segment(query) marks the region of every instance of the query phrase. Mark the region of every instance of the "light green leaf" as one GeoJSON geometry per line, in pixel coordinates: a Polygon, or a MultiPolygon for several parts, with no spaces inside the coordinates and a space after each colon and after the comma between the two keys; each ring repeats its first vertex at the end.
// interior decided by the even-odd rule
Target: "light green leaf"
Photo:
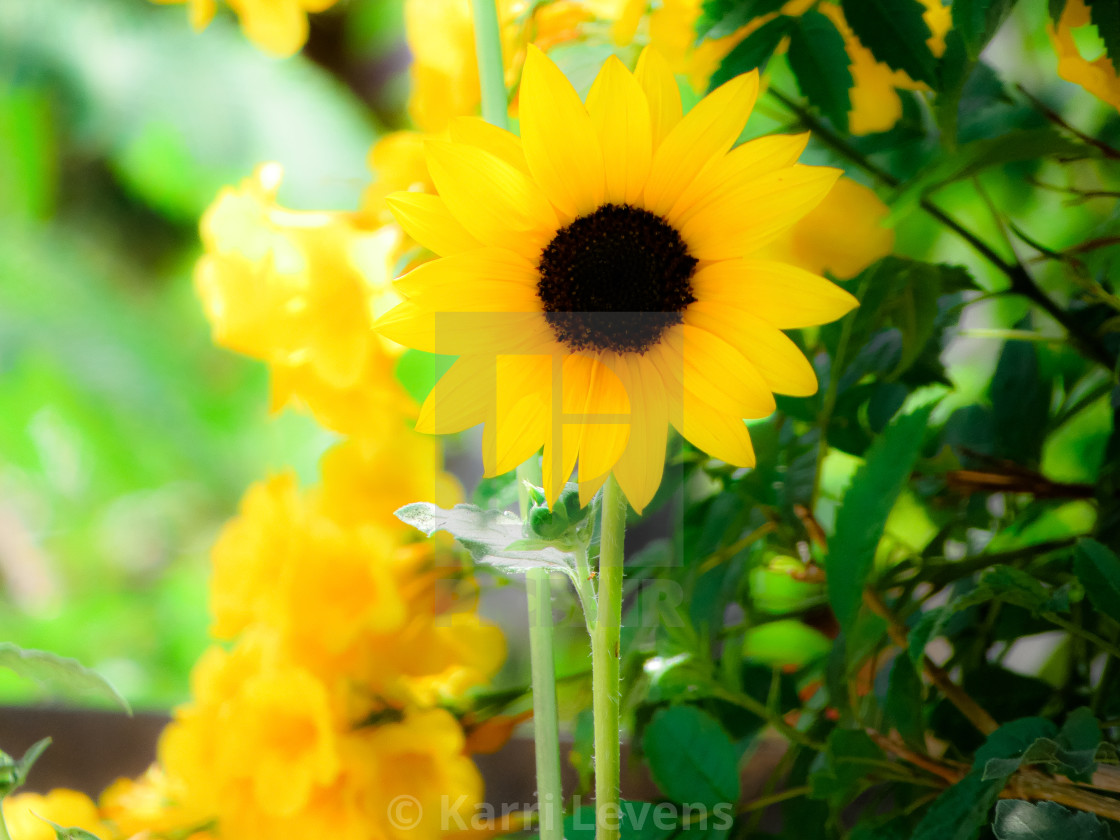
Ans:
{"type": "Polygon", "coordinates": [[[4,641],[0,646],[0,667],[8,668],[23,677],[38,683],[47,690],[62,696],[96,698],[109,701],[131,715],[130,705],[106,679],[75,660],[44,651],[24,649],[4,641]]]}
{"type": "Polygon", "coordinates": [[[1019,800],[1003,800],[997,804],[992,829],[997,840],[1111,840],[1111,835],[1106,825],[1096,815],[1082,811],[1072,811],[1051,801],[1042,801],[1035,804],[1019,800]]]}
{"type": "Polygon", "coordinates": [[[64,827],[50,820],[36,814],[39,819],[48,824],[54,829],[57,840],[101,840],[98,836],[84,829],[77,827],[64,827]]]}
{"type": "Polygon", "coordinates": [[[872,568],[875,552],[894,504],[907,482],[921,450],[925,430],[933,405],[928,405],[895,420],[868,450],[866,462],[855,475],[837,515],[835,533],[830,543],[827,563],[829,599],[843,630],[851,631],[862,601],[862,593],[872,568]]]}
{"type": "Polygon", "coordinates": [[[14,760],[4,752],[0,751],[0,800],[24,784],[31,769],[40,756],[51,743],[51,738],[47,737],[40,740],[31,745],[20,759],[14,760]]]}
{"type": "Polygon", "coordinates": [[[692,706],[676,706],[656,712],[643,734],[642,743],[653,779],[664,794],[676,802],[701,804],[711,809],[725,803],[737,803],[740,793],[740,782],[738,768],[739,754],[727,733],[713,717],[692,706]]]}

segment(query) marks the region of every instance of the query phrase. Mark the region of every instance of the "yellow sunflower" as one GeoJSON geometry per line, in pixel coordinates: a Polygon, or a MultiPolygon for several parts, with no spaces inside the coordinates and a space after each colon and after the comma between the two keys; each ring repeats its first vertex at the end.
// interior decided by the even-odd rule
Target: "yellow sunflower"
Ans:
{"type": "Polygon", "coordinates": [[[404,231],[440,256],[396,281],[406,300],[377,321],[382,334],[409,347],[458,356],[421,408],[418,430],[448,434],[485,422],[483,458],[488,475],[509,471],[544,446],[543,479],[551,503],[577,464],[581,495],[586,502],[612,472],[635,510],[645,508],[661,482],[668,425],[705,452],[734,465],[751,466],[756,461],[744,419],[764,417],[775,409],[773,394],[809,395],[818,387],[812,366],[782,330],[833,321],[857,305],[853,296],[806,270],[757,257],[757,252],[816,206],[840,176],[839,170],[796,164],[808,136],[773,136],[735,145],[759,92],[756,73],[738,77],[711,93],[684,116],[676,82],[662,56],[646,49],[633,75],[614,57],[605,63],[584,104],[560,70],[539,50],[530,46],[521,85],[520,138],[471,117],[452,122],[449,141],[428,141],[426,159],[439,196],[404,193],[388,200],[404,231]]]}

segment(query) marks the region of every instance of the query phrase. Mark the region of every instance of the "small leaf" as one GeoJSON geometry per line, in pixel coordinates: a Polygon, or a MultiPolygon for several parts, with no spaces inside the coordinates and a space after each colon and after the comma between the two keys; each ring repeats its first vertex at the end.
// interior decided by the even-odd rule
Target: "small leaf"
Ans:
{"type": "Polygon", "coordinates": [[[1115,620],[1120,622],[1120,559],[1116,554],[1100,543],[1091,539],[1083,539],[1078,543],[1074,563],[1075,574],[1083,585],[1089,600],[1097,610],[1115,620]]]}
{"type": "Polygon", "coordinates": [[[1105,823],[1092,813],[1081,811],[1073,811],[1050,801],[1041,801],[1036,804],[1019,800],[1003,800],[997,804],[992,829],[997,840],[1111,840],[1111,835],[1105,823]]]}
{"type": "Polygon", "coordinates": [[[1120,73],[1120,4],[1113,0],[1084,0],[1090,11],[1091,22],[1096,28],[1100,37],[1104,43],[1107,56],[1112,65],[1113,73],[1120,73]]]}
{"type": "Polygon", "coordinates": [[[985,46],[1006,18],[1014,5],[1015,0],[955,0],[951,9],[953,25],[953,30],[959,33],[967,49],[968,57],[973,60],[977,59],[985,46]]]}
{"type": "Polygon", "coordinates": [[[908,656],[898,655],[891,666],[884,711],[886,718],[908,744],[921,746],[924,741],[924,727],[922,717],[922,684],[914,665],[908,656]]]}
{"type": "Polygon", "coordinates": [[[84,829],[77,827],[64,827],[52,821],[32,812],[37,817],[44,822],[50,825],[54,829],[57,840],[100,840],[98,836],[84,829]]]}
{"type": "Polygon", "coordinates": [[[127,701],[106,679],[75,660],[44,651],[25,649],[3,641],[0,645],[0,667],[5,667],[28,679],[38,683],[49,691],[62,695],[96,698],[109,701],[131,715],[131,709],[127,701]]]}
{"type": "Polygon", "coordinates": [[[739,753],[728,735],[714,718],[693,706],[676,706],[656,712],[643,734],[642,743],[654,781],[666,796],[679,803],[699,803],[711,809],[723,803],[736,803],[741,792],[738,768],[739,753]]]}
{"type": "MultiPolygon", "coordinates": [[[[521,519],[507,511],[483,510],[474,505],[458,504],[448,511],[431,503],[417,502],[402,507],[395,512],[398,519],[430,536],[440,530],[449,532],[470,552],[476,563],[498,569],[504,573],[522,573],[534,568],[544,568],[565,573],[570,577],[574,574],[571,555],[553,546],[526,548],[523,539],[523,529],[521,519]]],[[[533,546],[546,544],[533,541],[533,546]]]]}
{"type": "Polygon", "coordinates": [[[829,598],[841,627],[848,633],[852,628],[862,600],[862,593],[872,568],[875,552],[894,504],[907,482],[922,447],[924,432],[934,406],[928,405],[895,420],[868,451],[866,462],[855,475],[837,514],[835,532],[830,544],[827,565],[829,598]]]}
{"type": "Polygon", "coordinates": [[[713,90],[732,78],[757,68],[762,70],[783,38],[789,34],[794,22],[792,18],[785,16],[779,16],[760,27],[738,44],[725,56],[709,82],[709,90],[713,90]]]}
{"type": "Polygon", "coordinates": [[[988,822],[988,815],[1003,786],[1003,781],[985,781],[979,772],[973,771],[940,794],[928,809],[909,840],[972,840],[980,828],[988,822]]]}
{"type": "Polygon", "coordinates": [[[0,800],[24,784],[31,769],[40,756],[51,743],[51,738],[47,737],[40,740],[31,745],[20,759],[14,760],[4,752],[0,751],[0,800]]]}
{"type": "Polygon", "coordinates": [[[925,648],[931,640],[941,634],[954,611],[943,606],[933,608],[924,613],[909,635],[908,653],[912,663],[916,666],[923,660],[925,648]]]}
{"type": "Polygon", "coordinates": [[[808,100],[836,125],[846,132],[851,104],[849,92],[853,83],[843,36],[829,19],[819,12],[809,11],[797,19],[797,25],[791,29],[787,61],[797,80],[800,91],[808,100]]]}
{"type": "Polygon", "coordinates": [[[915,81],[924,82],[933,87],[937,85],[936,61],[926,42],[932,35],[923,17],[924,6],[917,0],[840,0],[845,19],[860,42],[871,51],[876,60],[886,64],[893,69],[904,71],[915,81]]]}
{"type": "Polygon", "coordinates": [[[696,26],[698,40],[721,38],[734,33],[758,17],[778,12],[787,0],[706,0],[702,7],[702,15],[696,26]]]}
{"type": "Polygon", "coordinates": [[[834,729],[829,735],[824,754],[825,762],[823,767],[810,775],[810,798],[828,801],[833,812],[840,810],[872,784],[869,777],[886,759],[882,751],[866,733],[860,730],[834,729]]]}

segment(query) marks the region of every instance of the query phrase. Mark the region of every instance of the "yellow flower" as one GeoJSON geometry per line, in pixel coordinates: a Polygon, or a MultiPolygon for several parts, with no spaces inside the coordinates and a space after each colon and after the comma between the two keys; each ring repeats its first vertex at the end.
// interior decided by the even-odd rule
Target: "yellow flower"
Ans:
{"type": "Polygon", "coordinates": [[[1067,0],[1057,28],[1048,23],[1047,30],[1058,58],[1058,75],[1065,80],[1079,85],[1104,102],[1120,110],[1120,73],[1104,53],[1090,61],[1082,56],[1073,35],[1073,30],[1090,23],[1090,11],[1083,0],[1067,0]]]}
{"type": "MultiPolygon", "coordinates": [[[[322,11],[333,5],[338,0],[227,0],[227,4],[238,16],[243,31],[247,37],[263,50],[278,56],[290,56],[299,50],[308,39],[308,14],[322,11]]],[[[213,17],[216,9],[215,0],[153,0],[161,4],[189,2],[191,24],[197,31],[205,28],[213,17]]]]}
{"type": "Polygon", "coordinates": [[[818,388],[813,368],[781,329],[824,323],[853,308],[855,299],[820,277],[786,264],[756,258],[758,251],[820,203],[840,171],[796,164],[808,136],[763,137],[732,150],[757,96],[758,74],[736,77],[682,116],[676,81],[657,52],[646,49],[633,76],[617,59],[608,59],[590,91],[586,108],[564,76],[540,51],[530,46],[521,88],[521,139],[469,118],[452,124],[450,142],[430,141],[427,162],[440,196],[399,195],[390,202],[405,232],[440,255],[397,281],[407,300],[378,322],[383,335],[408,346],[460,356],[422,407],[417,429],[437,433],[455,432],[485,421],[483,456],[488,475],[509,471],[544,444],[544,478],[548,499],[554,500],[576,464],[585,501],[613,472],[634,509],[643,510],[660,484],[669,423],[699,448],[733,465],[752,466],[755,457],[743,418],[766,416],[774,410],[773,392],[806,396],[818,388]]]}
{"type": "Polygon", "coordinates": [[[790,263],[815,274],[827,274],[840,279],[850,279],[879,259],[891,253],[894,246],[894,230],[883,226],[890,210],[872,190],[846,177],[841,177],[820,204],[766,247],[763,252],[767,259],[790,263]]]}
{"type": "Polygon", "coordinates": [[[91,832],[104,840],[112,836],[108,826],[102,822],[97,805],[85,793],[63,788],[51,790],[47,795],[27,792],[14,794],[3,801],[3,816],[13,840],[56,840],[56,831],[44,819],[54,822],[65,828],[76,827],[91,832]]]}
{"type": "Polygon", "coordinates": [[[173,782],[158,764],[154,764],[137,779],[119,778],[103,791],[99,799],[102,818],[113,826],[118,836],[130,838],[143,832],[159,835],[179,835],[185,830],[204,825],[210,821],[211,815],[193,809],[187,790],[182,783],[173,782]]]}
{"type": "Polygon", "coordinates": [[[393,357],[370,330],[373,317],[395,303],[385,259],[395,246],[394,233],[365,231],[347,213],[295,212],[275,203],[282,172],[277,164],[265,164],[237,188],[225,188],[203,216],[201,231],[205,251],[196,268],[195,283],[213,327],[215,343],[268,362],[273,374],[273,409],[293,401],[310,409],[324,425],[344,433],[377,434],[379,416],[394,418],[412,405],[392,377],[393,357]]]}

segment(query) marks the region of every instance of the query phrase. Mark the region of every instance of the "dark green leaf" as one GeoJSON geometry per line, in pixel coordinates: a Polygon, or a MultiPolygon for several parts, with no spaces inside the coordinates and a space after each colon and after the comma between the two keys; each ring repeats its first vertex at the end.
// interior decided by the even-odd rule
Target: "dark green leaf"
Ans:
{"type": "MultiPolygon", "coordinates": [[[[679,816],[674,809],[668,812],[664,809],[655,812],[655,803],[624,800],[619,802],[620,812],[619,827],[621,840],[663,840],[673,834],[679,827],[679,816]]],[[[595,810],[594,806],[583,806],[564,819],[564,839],[569,840],[595,840],[596,835],[595,810]]]]}
{"type": "Polygon", "coordinates": [[[702,7],[702,14],[696,26],[698,39],[716,39],[732,34],[755,18],[778,12],[787,0],[706,0],[702,7]]]}
{"type": "Polygon", "coordinates": [[[40,756],[51,743],[51,738],[47,737],[40,740],[31,745],[20,759],[14,760],[4,752],[0,751],[0,800],[24,784],[31,769],[40,756]]]}
{"type": "Polygon", "coordinates": [[[971,840],[988,821],[988,814],[996,800],[1003,785],[1002,781],[985,781],[979,772],[973,771],[939,795],[927,811],[912,835],[911,840],[971,840]]]}
{"type": "Polygon", "coordinates": [[[918,0],[841,0],[841,6],[848,24],[861,43],[870,50],[874,57],[894,69],[904,71],[915,81],[925,82],[932,87],[937,86],[936,61],[926,42],[932,35],[923,17],[924,7],[918,0]]]}
{"type": "Polygon", "coordinates": [[[808,100],[836,125],[846,132],[851,105],[849,92],[853,83],[843,36],[829,19],[819,12],[809,11],[797,19],[797,25],[791,30],[789,51],[787,57],[789,65],[797,80],[800,91],[808,100]]]}
{"type": "Polygon", "coordinates": [[[895,658],[891,668],[884,711],[887,720],[898,732],[907,743],[920,747],[924,740],[924,727],[922,717],[922,683],[914,666],[908,656],[900,655],[895,658]]]}
{"type": "Polygon", "coordinates": [[[757,68],[763,68],[783,38],[789,33],[794,22],[792,18],[785,16],[780,16],[763,25],[734,47],[722,61],[709,82],[709,90],[714,89],[734,77],[757,68]]]}
{"type": "Polygon", "coordinates": [[[992,829],[997,840],[1111,840],[1111,835],[1106,825],[1096,815],[1082,811],[1072,811],[1051,801],[1042,801],[1036,804],[1019,800],[1003,800],[997,804],[992,829]]]}
{"type": "Polygon", "coordinates": [[[955,0],[952,5],[953,31],[959,33],[966,47],[969,59],[975,60],[1014,6],[1015,0],[955,0]]]}
{"type": "Polygon", "coordinates": [[[947,607],[943,606],[931,609],[925,612],[911,631],[908,638],[909,645],[908,651],[911,662],[915,665],[919,664],[923,659],[925,648],[931,640],[941,634],[953,612],[947,607]]]}
{"type": "Polygon", "coordinates": [[[1098,611],[1120,622],[1120,557],[1100,543],[1090,539],[1085,539],[1078,542],[1074,563],[1075,574],[1083,585],[1089,600],[1098,611]]]}
{"type": "Polygon", "coordinates": [[[840,810],[874,782],[869,777],[887,759],[881,750],[863,730],[834,729],[829,735],[825,751],[825,766],[810,776],[810,798],[828,801],[833,811],[840,810]]]}
{"type": "Polygon", "coordinates": [[[1120,73],[1120,4],[1114,0],[1084,0],[1089,8],[1092,22],[1105,45],[1106,53],[1115,73],[1120,73]]]}
{"type": "Polygon", "coordinates": [[[1058,23],[1065,8],[1067,0],[1048,0],[1048,9],[1049,15],[1055,25],[1058,23]]]}
{"type": "Polygon", "coordinates": [[[677,706],[657,711],[643,735],[642,743],[654,781],[667,797],[681,803],[698,803],[712,809],[723,803],[737,803],[740,792],[738,765],[739,754],[728,735],[714,718],[693,706],[677,706]]]}
{"type": "Polygon", "coordinates": [[[1019,463],[1034,464],[1038,462],[1045,437],[1053,386],[1052,378],[1042,374],[1037,346],[1033,342],[1009,341],[1004,344],[997,367],[989,388],[996,434],[996,449],[993,454],[1014,460],[1019,463]]]}
{"type": "Polygon", "coordinates": [[[39,684],[49,691],[68,697],[89,697],[108,701],[131,714],[130,705],[106,679],[75,660],[44,651],[24,649],[4,641],[0,646],[0,667],[8,668],[23,677],[39,684]]]}
{"type": "Polygon", "coordinates": [[[976,752],[973,764],[974,769],[982,772],[990,760],[1017,757],[1025,751],[1038,739],[1053,737],[1058,730],[1051,721],[1040,717],[1025,717],[1010,722],[1001,726],[987,737],[986,741],[976,752]]]}
{"type": "Polygon", "coordinates": [[[837,515],[835,533],[830,543],[828,558],[828,588],[830,601],[842,628],[848,631],[853,627],[862,599],[862,592],[871,570],[876,550],[890,512],[907,481],[920,452],[932,406],[926,406],[895,420],[869,450],[866,462],[855,475],[837,515]]]}

